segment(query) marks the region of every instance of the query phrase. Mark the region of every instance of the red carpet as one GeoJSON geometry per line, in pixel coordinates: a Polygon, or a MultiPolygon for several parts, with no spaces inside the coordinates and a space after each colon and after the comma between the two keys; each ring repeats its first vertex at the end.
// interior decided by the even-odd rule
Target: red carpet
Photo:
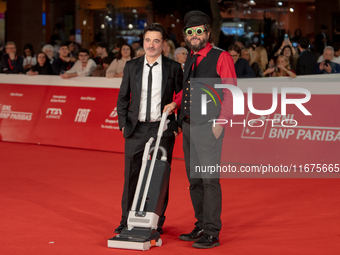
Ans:
{"type": "MultiPolygon", "coordinates": [[[[138,254],[142,251],[136,251],[109,249],[106,245],[107,239],[111,237],[120,220],[120,204],[123,176],[123,154],[23,144],[0,142],[0,254],[9,255],[13,254],[38,255],[54,254],[59,255],[138,254]]],[[[331,254],[339,254],[340,250],[340,179],[222,179],[223,194],[222,231],[220,235],[221,246],[210,250],[199,250],[192,248],[190,242],[183,242],[178,239],[179,234],[192,231],[194,221],[193,210],[190,201],[183,160],[173,160],[170,188],[170,199],[161,247],[154,247],[144,253],[153,254],[253,254],[269,255],[306,254],[310,255],[331,254]]]]}

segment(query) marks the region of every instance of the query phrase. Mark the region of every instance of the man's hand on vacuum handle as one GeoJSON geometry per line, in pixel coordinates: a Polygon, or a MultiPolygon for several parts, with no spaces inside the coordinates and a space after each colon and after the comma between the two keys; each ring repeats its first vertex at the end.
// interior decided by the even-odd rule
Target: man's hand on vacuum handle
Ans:
{"type": "Polygon", "coordinates": [[[175,102],[171,102],[170,104],[164,106],[163,113],[167,111],[168,109],[168,115],[170,115],[175,111],[173,110],[177,109],[177,104],[175,102]]]}

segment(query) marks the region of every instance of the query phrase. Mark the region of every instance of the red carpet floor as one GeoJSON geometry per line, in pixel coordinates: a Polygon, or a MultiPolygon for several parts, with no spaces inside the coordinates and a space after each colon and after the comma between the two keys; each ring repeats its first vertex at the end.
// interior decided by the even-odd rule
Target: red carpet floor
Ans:
{"type": "MultiPolygon", "coordinates": [[[[13,143],[0,142],[0,254],[55,255],[138,254],[142,251],[117,250],[107,248],[107,239],[111,237],[120,220],[120,204],[123,176],[123,154],[13,143]]],[[[170,202],[167,212],[167,219],[162,237],[164,244],[160,247],[154,247],[144,253],[153,254],[256,254],[266,255],[281,254],[336,255],[340,254],[340,179],[222,179],[223,199],[221,246],[210,250],[199,250],[192,248],[190,242],[183,242],[178,239],[179,234],[193,230],[194,216],[189,195],[183,160],[173,160],[170,188],[170,202]]]]}

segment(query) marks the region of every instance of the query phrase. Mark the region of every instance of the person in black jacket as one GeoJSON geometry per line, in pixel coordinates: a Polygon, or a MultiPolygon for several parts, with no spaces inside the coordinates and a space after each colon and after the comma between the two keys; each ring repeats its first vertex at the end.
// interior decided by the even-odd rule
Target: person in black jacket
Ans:
{"type": "Polygon", "coordinates": [[[22,73],[24,72],[23,67],[23,57],[16,54],[16,46],[14,42],[9,41],[6,45],[6,55],[5,53],[2,57],[2,64],[3,72],[9,74],[17,74],[22,73]]]}
{"type": "Polygon", "coordinates": [[[76,60],[73,58],[69,57],[69,48],[67,43],[63,43],[65,44],[62,44],[59,50],[59,58],[58,58],[53,62],[52,66],[53,74],[55,75],[59,75],[60,73],[64,73],[65,71],[70,70],[76,60]]]}
{"type": "Polygon", "coordinates": [[[254,78],[255,76],[255,74],[253,70],[246,59],[240,58],[241,50],[236,44],[229,46],[228,51],[231,56],[233,59],[235,65],[235,69],[237,78],[254,78]]]}
{"type": "Polygon", "coordinates": [[[329,37],[326,33],[327,31],[327,26],[323,25],[321,25],[321,32],[315,36],[315,45],[316,51],[318,55],[318,56],[322,55],[325,47],[330,45],[330,41],[329,37]]]}
{"type": "Polygon", "coordinates": [[[52,68],[52,67],[46,54],[42,52],[40,52],[37,57],[37,64],[32,67],[26,74],[31,76],[40,74],[41,75],[50,75],[53,73],[52,68]]]}
{"type": "Polygon", "coordinates": [[[297,67],[296,74],[299,75],[306,75],[315,74],[315,70],[316,60],[315,56],[312,52],[308,50],[309,44],[309,39],[306,37],[301,37],[299,40],[299,47],[298,45],[300,52],[301,52],[299,57],[297,60],[297,67]]]}

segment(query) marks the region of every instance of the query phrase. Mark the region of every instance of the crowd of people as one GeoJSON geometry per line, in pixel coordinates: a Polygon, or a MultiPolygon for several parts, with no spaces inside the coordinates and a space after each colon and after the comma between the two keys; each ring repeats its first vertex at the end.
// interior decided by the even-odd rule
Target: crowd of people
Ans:
{"type": "MultiPolygon", "coordinates": [[[[22,56],[18,55],[15,43],[9,40],[6,44],[1,59],[0,72],[5,73],[35,75],[59,75],[65,79],[80,76],[93,76],[110,78],[123,77],[123,70],[127,61],[144,55],[145,51],[140,41],[133,42],[130,46],[122,37],[116,39],[115,49],[110,50],[105,42],[92,42],[87,49],[83,49],[80,45],[73,40],[61,44],[57,47],[50,44],[44,45],[39,52],[35,54],[32,44],[28,43],[24,45],[22,56]]],[[[287,35],[279,48],[272,53],[266,46],[251,44],[246,47],[242,42],[237,41],[226,49],[234,60],[237,78],[272,77],[278,77],[285,76],[294,78],[298,75],[340,73],[340,42],[335,42],[331,47],[329,38],[326,33],[326,27],[321,25],[321,33],[315,37],[315,52],[310,50],[310,43],[308,37],[303,37],[301,31],[291,38],[287,35]]],[[[184,71],[188,48],[182,43],[178,44],[167,38],[164,44],[162,54],[167,57],[180,63],[184,71]]]]}

